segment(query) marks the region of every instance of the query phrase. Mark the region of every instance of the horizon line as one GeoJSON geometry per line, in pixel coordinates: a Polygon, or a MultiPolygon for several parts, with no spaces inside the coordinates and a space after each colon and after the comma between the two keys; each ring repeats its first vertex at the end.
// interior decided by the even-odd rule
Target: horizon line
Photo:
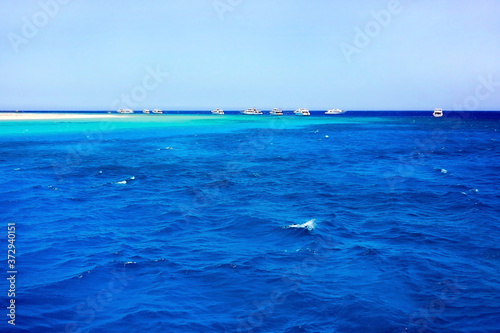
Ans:
{"type": "MultiPolygon", "coordinates": [[[[117,110],[101,109],[1,109],[0,112],[12,112],[16,113],[29,112],[117,112],[117,110]]],[[[395,112],[431,112],[435,109],[342,109],[346,112],[370,112],[374,111],[395,112]]],[[[198,109],[160,109],[165,112],[176,112],[180,111],[185,112],[211,112],[212,108],[198,109]]],[[[443,111],[454,112],[500,112],[500,109],[492,110],[487,109],[467,110],[446,109],[442,108],[443,111]]],[[[245,110],[245,108],[227,108],[223,110],[228,112],[245,110]]],[[[322,112],[329,109],[308,109],[312,112],[322,112]]],[[[144,109],[131,109],[134,111],[140,112],[144,109]]],[[[283,111],[294,111],[294,109],[283,109],[283,111]]],[[[265,111],[269,108],[260,109],[265,111]]],[[[272,108],[268,109],[272,111],[272,108]]]]}

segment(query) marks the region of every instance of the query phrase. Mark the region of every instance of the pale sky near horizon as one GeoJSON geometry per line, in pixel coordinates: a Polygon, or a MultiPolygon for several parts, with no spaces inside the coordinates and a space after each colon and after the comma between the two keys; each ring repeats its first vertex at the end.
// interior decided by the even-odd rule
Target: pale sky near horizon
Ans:
{"type": "Polygon", "coordinates": [[[179,110],[244,109],[249,107],[294,109],[300,107],[316,110],[339,108],[350,110],[425,110],[440,107],[447,109],[500,110],[500,0],[392,0],[388,1],[292,0],[169,0],[162,1],[102,0],[64,0],[14,1],[0,0],[0,110],[114,110],[118,108],[179,110]]]}

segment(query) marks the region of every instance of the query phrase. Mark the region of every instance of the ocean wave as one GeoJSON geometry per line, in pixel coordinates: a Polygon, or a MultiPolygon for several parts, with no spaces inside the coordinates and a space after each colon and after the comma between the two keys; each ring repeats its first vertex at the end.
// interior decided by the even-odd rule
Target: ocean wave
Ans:
{"type": "Polygon", "coordinates": [[[133,176],[131,177],[121,181],[115,182],[115,184],[127,184],[135,180],[136,179],[135,176],[133,176]]]}
{"type": "Polygon", "coordinates": [[[291,224],[285,227],[286,228],[306,229],[310,231],[314,230],[316,228],[317,224],[315,221],[315,219],[313,219],[301,224],[291,224]]]}

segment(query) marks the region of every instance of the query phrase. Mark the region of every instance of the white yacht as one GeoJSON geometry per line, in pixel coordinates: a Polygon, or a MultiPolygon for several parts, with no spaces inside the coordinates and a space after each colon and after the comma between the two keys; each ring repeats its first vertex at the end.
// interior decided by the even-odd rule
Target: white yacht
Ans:
{"type": "Polygon", "coordinates": [[[310,113],[308,109],[304,108],[300,108],[296,110],[295,109],[294,114],[297,116],[310,116],[310,113]]]}
{"type": "Polygon", "coordinates": [[[344,113],[346,112],[340,109],[330,109],[332,110],[328,110],[324,113],[327,115],[335,115],[344,113]]]}
{"type": "Polygon", "coordinates": [[[117,111],[118,113],[129,114],[133,113],[135,112],[131,109],[120,109],[117,111]]]}
{"type": "Polygon", "coordinates": [[[212,114],[224,115],[224,111],[221,109],[217,108],[211,111],[212,114]]]}
{"type": "Polygon", "coordinates": [[[241,112],[242,114],[249,115],[261,115],[263,114],[262,111],[255,108],[249,108],[246,110],[241,112]]]}
{"type": "Polygon", "coordinates": [[[443,112],[441,108],[435,108],[433,114],[434,117],[441,117],[443,116],[443,112]]]}
{"type": "Polygon", "coordinates": [[[150,110],[146,109],[144,109],[143,112],[145,114],[149,114],[150,112],[150,110]]]}
{"type": "Polygon", "coordinates": [[[273,108],[270,112],[271,115],[282,116],[283,114],[283,113],[282,109],[278,108],[273,108]]]}
{"type": "Polygon", "coordinates": [[[156,114],[161,114],[164,112],[162,110],[158,109],[154,109],[152,112],[156,114]]]}

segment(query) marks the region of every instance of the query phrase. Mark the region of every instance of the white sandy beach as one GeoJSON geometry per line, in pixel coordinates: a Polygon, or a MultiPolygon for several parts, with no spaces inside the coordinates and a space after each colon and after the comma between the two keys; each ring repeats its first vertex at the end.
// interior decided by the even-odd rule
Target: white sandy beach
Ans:
{"type": "Polygon", "coordinates": [[[40,120],[63,119],[94,119],[109,118],[124,117],[128,117],[127,115],[117,114],[86,114],[64,113],[0,113],[0,121],[5,120],[9,121],[16,120],[40,120]]]}

